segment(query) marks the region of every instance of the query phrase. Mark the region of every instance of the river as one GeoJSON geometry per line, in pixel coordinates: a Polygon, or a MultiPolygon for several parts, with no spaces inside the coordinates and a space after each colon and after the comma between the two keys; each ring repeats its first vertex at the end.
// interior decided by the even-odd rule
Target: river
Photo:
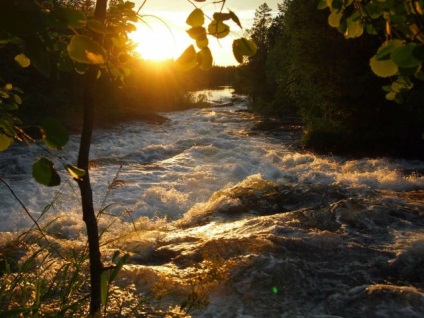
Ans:
{"type": "MultiPolygon", "coordinates": [[[[188,317],[424,317],[424,162],[385,158],[350,159],[334,156],[321,156],[298,149],[299,133],[290,130],[271,133],[252,129],[260,119],[246,111],[246,102],[240,99],[231,106],[196,109],[163,114],[171,120],[161,125],[138,122],[124,123],[108,129],[100,129],[95,132],[91,152],[91,174],[96,207],[105,244],[101,254],[107,257],[117,250],[131,255],[118,278],[117,286],[142,291],[162,294],[162,307],[189,305],[195,294],[200,308],[193,307],[188,317]]],[[[52,239],[63,247],[85,241],[76,183],[61,169],[62,186],[54,188],[39,187],[31,178],[31,164],[37,156],[45,155],[39,147],[16,145],[0,155],[0,174],[52,239]]],[[[0,243],[4,244],[22,230],[34,224],[7,188],[0,185],[0,243]]],[[[65,161],[75,163],[79,136],[73,136],[60,156],[65,161]]],[[[207,92],[211,100],[224,104],[231,99],[231,88],[207,92]]]]}

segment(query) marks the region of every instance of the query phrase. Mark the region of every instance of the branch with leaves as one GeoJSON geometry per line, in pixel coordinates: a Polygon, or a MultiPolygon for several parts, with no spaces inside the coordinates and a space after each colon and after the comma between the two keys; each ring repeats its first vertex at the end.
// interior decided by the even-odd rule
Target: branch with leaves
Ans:
{"type": "Polygon", "coordinates": [[[391,78],[392,84],[382,87],[387,93],[385,98],[401,103],[403,99],[403,94],[413,88],[415,80],[424,80],[424,73],[421,68],[424,61],[424,0],[401,0],[397,1],[389,0],[321,0],[318,5],[319,9],[329,8],[330,12],[328,19],[329,25],[335,28],[348,39],[362,36],[364,31],[371,35],[380,35],[382,43],[375,55],[370,60],[370,66],[375,75],[385,78],[391,78]]]}

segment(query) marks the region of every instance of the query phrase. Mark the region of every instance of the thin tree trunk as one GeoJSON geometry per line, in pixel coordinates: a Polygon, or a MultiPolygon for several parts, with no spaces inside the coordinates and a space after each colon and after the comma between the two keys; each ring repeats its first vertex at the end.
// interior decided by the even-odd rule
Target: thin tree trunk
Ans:
{"type": "MultiPolygon", "coordinates": [[[[88,166],[89,162],[89,153],[93,131],[95,103],[96,99],[95,90],[98,70],[98,66],[91,66],[87,72],[85,78],[83,100],[83,122],[78,159],[78,167],[87,171],[84,176],[78,183],[80,189],[83,214],[83,219],[86,225],[89,249],[90,275],[91,292],[90,313],[91,316],[100,316],[101,310],[101,276],[103,269],[103,265],[101,261],[98,227],[96,215],[94,210],[93,197],[88,166]]],[[[95,18],[103,23],[106,15],[107,0],[96,0],[95,18]]],[[[101,43],[102,37],[98,33],[93,39],[101,43]]]]}

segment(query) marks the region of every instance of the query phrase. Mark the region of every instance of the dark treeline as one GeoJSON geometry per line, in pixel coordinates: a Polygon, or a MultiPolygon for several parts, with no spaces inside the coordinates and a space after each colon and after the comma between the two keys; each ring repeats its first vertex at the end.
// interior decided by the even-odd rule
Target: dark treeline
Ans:
{"type": "Polygon", "coordinates": [[[418,82],[402,105],[385,100],[385,92],[381,89],[387,82],[375,76],[370,69],[369,60],[375,53],[380,43],[378,38],[364,35],[359,38],[346,40],[338,31],[328,26],[328,13],[317,9],[317,1],[303,0],[283,0],[278,6],[279,12],[276,17],[271,17],[271,10],[266,3],[257,8],[253,28],[248,32],[258,45],[258,53],[249,59],[242,69],[238,88],[249,94],[252,108],[256,111],[272,116],[300,116],[306,125],[304,143],[309,149],[344,154],[405,156],[422,158],[424,151],[423,139],[424,115],[423,99],[424,95],[424,86],[418,82]]]}
{"type": "MultiPolygon", "coordinates": [[[[132,119],[144,116],[153,112],[179,110],[191,107],[196,107],[196,101],[189,92],[224,85],[230,85],[234,80],[237,67],[214,67],[210,70],[205,72],[197,68],[187,72],[179,71],[173,60],[158,62],[144,61],[135,57],[126,63],[124,71],[129,72],[121,80],[119,76],[103,72],[99,79],[97,88],[98,100],[96,119],[98,125],[108,125],[120,120],[132,119]]],[[[36,70],[31,67],[23,69],[15,63],[11,63],[18,52],[12,47],[4,46],[0,48],[2,76],[23,91],[23,103],[20,108],[19,115],[27,124],[31,125],[46,117],[56,117],[73,130],[78,130],[80,124],[82,107],[81,103],[83,74],[56,71],[48,78],[43,76],[36,70]]]]}

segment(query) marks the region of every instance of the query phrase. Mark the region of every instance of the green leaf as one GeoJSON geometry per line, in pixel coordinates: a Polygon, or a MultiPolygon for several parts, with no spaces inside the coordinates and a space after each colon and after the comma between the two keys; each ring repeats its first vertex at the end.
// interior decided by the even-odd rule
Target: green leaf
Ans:
{"type": "Polygon", "coordinates": [[[22,53],[15,56],[15,60],[21,67],[25,68],[29,66],[30,66],[30,59],[24,54],[22,53]]]}
{"type": "Polygon", "coordinates": [[[53,162],[46,158],[41,158],[35,162],[32,167],[32,175],[37,182],[43,185],[48,186],[55,186],[59,185],[61,181],[60,177],[55,169],[53,162]]]}
{"type": "Polygon", "coordinates": [[[197,58],[198,64],[200,69],[206,71],[210,69],[212,67],[213,61],[212,53],[208,47],[204,48],[197,53],[197,58]]]}
{"type": "Polygon", "coordinates": [[[15,94],[14,93],[13,97],[16,104],[20,105],[22,104],[22,100],[20,96],[15,94]]]}
{"type": "Polygon", "coordinates": [[[208,27],[208,33],[217,38],[222,38],[228,35],[230,31],[230,27],[221,21],[213,20],[212,21],[208,27]]]}
{"type": "Polygon", "coordinates": [[[407,68],[412,68],[421,65],[423,61],[421,58],[417,58],[414,54],[414,50],[418,47],[418,44],[414,43],[408,43],[404,45],[396,48],[392,51],[391,56],[391,57],[393,61],[398,67],[407,68]]]}
{"type": "Polygon", "coordinates": [[[254,41],[249,39],[244,38],[240,38],[233,41],[233,46],[232,44],[233,52],[233,53],[236,59],[239,63],[243,63],[243,59],[245,55],[248,57],[252,56],[256,53],[257,49],[257,47],[254,41]]]}
{"type": "Polygon", "coordinates": [[[63,148],[69,140],[69,136],[67,130],[57,121],[53,119],[44,119],[42,126],[43,136],[43,140],[48,147],[52,149],[59,150],[63,148]]]}
{"type": "Polygon", "coordinates": [[[96,42],[87,36],[83,35],[76,35],[72,37],[72,38],[67,48],[70,58],[75,61],[80,63],[87,64],[96,64],[94,65],[104,64],[106,60],[106,55],[102,47],[96,42]]]}
{"type": "Polygon", "coordinates": [[[198,27],[203,25],[205,20],[203,11],[201,9],[197,8],[191,12],[186,21],[187,24],[193,27],[198,27]]]}
{"type": "Polygon", "coordinates": [[[384,42],[380,47],[377,52],[376,57],[376,59],[380,61],[383,60],[390,59],[390,56],[392,52],[395,48],[400,46],[403,45],[403,41],[399,40],[395,39],[397,40],[392,40],[384,42]]]}
{"type": "Polygon", "coordinates": [[[331,27],[337,28],[339,26],[340,22],[341,19],[343,15],[342,12],[340,12],[332,11],[328,18],[328,22],[331,27]]]}
{"type": "Polygon", "coordinates": [[[394,75],[398,72],[398,68],[396,64],[390,59],[384,60],[377,60],[376,56],[373,56],[370,61],[370,64],[371,68],[375,75],[385,78],[385,77],[389,77],[394,75]]]}
{"type": "Polygon", "coordinates": [[[86,173],[86,171],[75,166],[71,165],[66,165],[65,167],[69,174],[75,179],[81,179],[86,173]]]}
{"type": "Polygon", "coordinates": [[[363,34],[364,29],[363,28],[362,23],[360,19],[356,19],[352,17],[350,17],[346,19],[347,27],[347,29],[344,35],[346,39],[350,38],[354,38],[359,37],[363,34]]]}
{"type": "Polygon", "coordinates": [[[395,92],[390,92],[385,95],[387,96],[385,96],[387,100],[391,100],[391,101],[395,100],[397,93],[395,92]]]}
{"type": "Polygon", "coordinates": [[[9,148],[13,141],[11,138],[3,134],[0,134],[0,151],[4,151],[9,148]]]}
{"type": "Polygon", "coordinates": [[[182,70],[186,71],[191,69],[195,67],[197,64],[196,56],[196,52],[193,45],[190,45],[182,54],[176,61],[176,65],[182,70]]]}
{"type": "Polygon", "coordinates": [[[107,304],[108,292],[108,278],[109,274],[108,271],[103,271],[101,274],[101,302],[103,306],[106,306],[107,304]]]}
{"type": "Polygon", "coordinates": [[[326,0],[320,0],[320,1],[317,8],[320,9],[324,9],[328,7],[327,2],[326,0]]]}

